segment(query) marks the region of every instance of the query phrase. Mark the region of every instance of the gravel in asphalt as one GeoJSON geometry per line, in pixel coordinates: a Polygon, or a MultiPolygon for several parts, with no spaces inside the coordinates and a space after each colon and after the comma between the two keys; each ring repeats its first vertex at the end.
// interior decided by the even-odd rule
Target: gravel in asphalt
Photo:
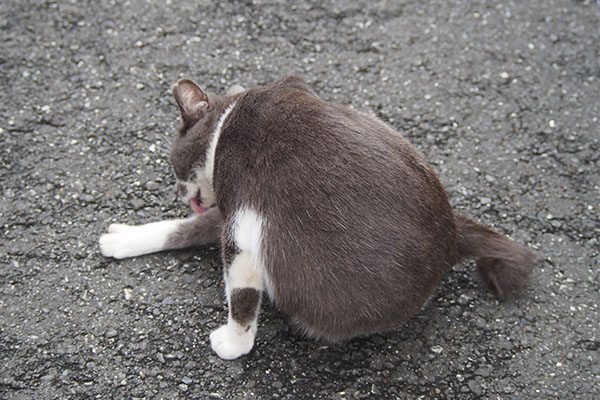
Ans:
{"type": "Polygon", "coordinates": [[[261,1],[43,1],[3,0],[0,11],[0,397],[8,399],[392,399],[397,398],[600,399],[599,325],[600,147],[600,3],[596,1],[542,0],[522,1],[261,1]],[[438,170],[456,209],[536,249],[542,260],[523,296],[501,304],[482,288],[470,263],[456,266],[424,309],[401,329],[334,346],[305,339],[268,301],[263,307],[255,350],[234,362],[219,360],[208,347],[208,334],[226,318],[218,248],[206,247],[117,261],[99,255],[97,240],[111,222],[137,224],[189,214],[176,200],[167,151],[179,120],[169,89],[178,78],[191,77],[213,91],[222,91],[236,82],[252,88],[291,73],[302,75],[324,99],[372,112],[409,137],[438,170]]]}

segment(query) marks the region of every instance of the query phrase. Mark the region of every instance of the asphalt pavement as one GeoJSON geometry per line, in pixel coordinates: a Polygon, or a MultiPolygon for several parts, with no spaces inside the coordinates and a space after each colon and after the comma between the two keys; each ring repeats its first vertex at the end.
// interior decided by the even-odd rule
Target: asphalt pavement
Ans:
{"type": "Polygon", "coordinates": [[[0,7],[0,398],[6,399],[595,399],[600,398],[599,269],[600,197],[600,2],[591,0],[471,1],[209,1],[175,0],[85,1],[3,0],[0,7]],[[118,261],[100,256],[97,241],[111,222],[137,224],[190,214],[177,200],[167,153],[179,121],[169,88],[178,79],[186,76],[219,93],[236,82],[251,88],[290,74],[302,75],[322,98],[374,113],[412,140],[439,172],[456,209],[535,249],[541,258],[531,283],[520,298],[501,303],[482,288],[470,262],[456,266],[420,313],[399,330],[331,346],[304,338],[275,307],[265,301],[254,351],[235,361],[222,361],[209,349],[208,334],[226,319],[219,249],[212,246],[118,261]]]}

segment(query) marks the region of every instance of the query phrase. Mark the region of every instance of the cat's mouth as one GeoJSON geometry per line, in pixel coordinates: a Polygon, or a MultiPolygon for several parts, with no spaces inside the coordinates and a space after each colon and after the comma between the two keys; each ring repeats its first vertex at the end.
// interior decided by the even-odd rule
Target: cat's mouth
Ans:
{"type": "Polygon", "coordinates": [[[190,200],[191,205],[194,211],[201,214],[205,213],[207,211],[206,208],[202,207],[202,201],[201,196],[199,191],[198,194],[190,200]]]}

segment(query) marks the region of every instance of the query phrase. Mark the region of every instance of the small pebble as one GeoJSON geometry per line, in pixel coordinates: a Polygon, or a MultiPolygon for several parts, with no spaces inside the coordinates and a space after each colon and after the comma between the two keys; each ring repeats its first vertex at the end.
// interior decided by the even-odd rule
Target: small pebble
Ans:
{"type": "Polygon", "coordinates": [[[149,190],[157,190],[160,186],[160,184],[158,182],[154,181],[148,181],[146,184],[146,188],[149,190]]]}
{"type": "Polygon", "coordinates": [[[481,385],[475,380],[470,380],[467,385],[471,392],[478,396],[481,395],[483,391],[481,385]]]}
{"type": "Polygon", "coordinates": [[[111,327],[112,328],[108,328],[104,335],[107,338],[113,338],[117,336],[118,334],[117,330],[115,328],[111,327]]]}
{"type": "Polygon", "coordinates": [[[470,299],[467,295],[461,294],[463,295],[460,295],[457,301],[458,304],[462,306],[465,306],[469,304],[470,300],[470,299]]]}
{"type": "Polygon", "coordinates": [[[136,211],[141,209],[144,207],[145,203],[143,200],[139,199],[135,199],[133,200],[132,200],[131,204],[134,210],[136,210],[136,211]]]}
{"type": "Polygon", "coordinates": [[[430,348],[431,351],[436,354],[441,354],[443,352],[443,348],[440,346],[439,345],[435,345],[430,348]]]}

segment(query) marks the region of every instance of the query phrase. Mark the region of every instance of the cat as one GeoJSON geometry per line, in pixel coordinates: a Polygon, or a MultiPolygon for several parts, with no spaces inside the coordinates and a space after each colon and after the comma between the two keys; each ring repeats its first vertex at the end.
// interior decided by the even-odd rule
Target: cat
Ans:
{"type": "Polygon", "coordinates": [[[397,328],[418,312],[453,265],[467,258],[475,259],[483,280],[500,300],[522,289],[537,261],[534,252],[453,211],[436,172],[406,138],[372,115],[321,100],[301,78],[291,76],[264,87],[247,90],[236,85],[223,96],[204,91],[192,80],[182,79],[173,86],[173,94],[183,121],[170,155],[177,182],[178,196],[195,211],[193,217],[134,226],[112,224],[100,239],[101,254],[120,259],[154,252],[219,242],[221,246],[228,314],[227,323],[210,334],[211,347],[222,359],[234,359],[251,352],[257,330],[257,321],[263,291],[309,336],[334,342],[397,328]]]}

